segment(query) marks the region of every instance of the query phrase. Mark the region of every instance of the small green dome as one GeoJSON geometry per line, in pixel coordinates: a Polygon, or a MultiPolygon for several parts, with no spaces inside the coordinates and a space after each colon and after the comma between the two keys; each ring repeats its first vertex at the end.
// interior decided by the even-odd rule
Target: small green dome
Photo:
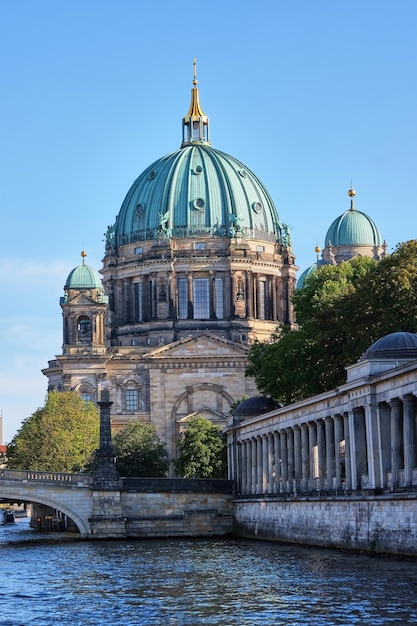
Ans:
{"type": "Polygon", "coordinates": [[[97,271],[90,266],[83,263],[72,270],[68,276],[64,288],[65,290],[72,289],[103,289],[101,278],[97,271]]]}
{"type": "Polygon", "coordinates": [[[180,149],[158,160],[148,167],[132,185],[123,203],[115,224],[115,246],[142,240],[154,240],[162,233],[169,237],[230,237],[240,232],[245,238],[272,241],[281,241],[281,226],[275,205],[267,190],[251,170],[236,159],[210,146],[195,143],[186,145],[180,149]]]}
{"type": "Polygon", "coordinates": [[[357,194],[351,187],[348,192],[351,199],[351,208],[334,220],[327,232],[325,240],[325,248],[330,244],[334,246],[378,246],[382,245],[382,240],[380,232],[374,221],[369,216],[362,212],[355,209],[353,197],[357,194]]]}
{"type": "Polygon", "coordinates": [[[305,270],[304,270],[298,279],[296,284],[296,288],[298,289],[302,289],[305,285],[306,281],[311,275],[315,273],[321,264],[321,262],[316,262],[313,264],[305,270]]]}

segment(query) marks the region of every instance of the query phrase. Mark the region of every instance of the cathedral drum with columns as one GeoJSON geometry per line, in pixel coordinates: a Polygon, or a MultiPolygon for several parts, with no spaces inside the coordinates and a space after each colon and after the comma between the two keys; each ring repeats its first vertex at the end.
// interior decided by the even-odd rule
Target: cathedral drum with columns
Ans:
{"type": "Polygon", "coordinates": [[[194,68],[190,107],[182,122],[182,147],[153,163],[138,177],[129,190],[113,225],[108,227],[101,279],[97,272],[83,261],[68,276],[61,301],[63,316],[63,350],[43,371],[49,381],[48,389],[74,390],[87,399],[97,401],[101,383],[105,380],[110,392],[112,426],[117,431],[133,419],[155,423],[160,439],[166,442],[170,457],[175,459],[177,436],[191,416],[200,414],[217,424],[224,425],[232,403],[246,395],[251,396],[257,392],[253,380],[245,378],[248,345],[256,339],[266,340],[281,322],[294,325],[291,298],[296,282],[296,266],[288,227],[280,221],[274,202],[264,186],[251,170],[235,158],[211,147],[208,118],[203,112],[194,68]]]}

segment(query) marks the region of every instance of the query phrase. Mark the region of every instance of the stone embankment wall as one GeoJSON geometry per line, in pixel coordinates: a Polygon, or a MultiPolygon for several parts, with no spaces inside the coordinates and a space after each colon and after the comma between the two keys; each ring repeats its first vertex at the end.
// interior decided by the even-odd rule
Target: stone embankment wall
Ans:
{"type": "Polygon", "coordinates": [[[122,479],[123,486],[119,492],[94,492],[93,514],[89,521],[91,530],[90,538],[129,537],[134,538],[220,536],[231,534],[233,529],[233,505],[232,484],[229,480],[159,479],[122,479]]]}
{"type": "Polygon", "coordinates": [[[417,556],[417,494],[393,494],[388,496],[369,496],[355,497],[289,500],[263,498],[234,500],[235,523],[233,532],[237,535],[248,538],[258,538],[326,547],[348,549],[373,553],[409,556],[417,556]]]}

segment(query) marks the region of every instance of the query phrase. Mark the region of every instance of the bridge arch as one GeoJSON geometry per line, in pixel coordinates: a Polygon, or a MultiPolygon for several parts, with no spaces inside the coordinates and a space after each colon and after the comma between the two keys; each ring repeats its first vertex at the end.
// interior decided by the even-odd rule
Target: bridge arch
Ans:
{"type": "MultiPolygon", "coordinates": [[[[0,483],[0,498],[12,502],[23,502],[34,503],[44,505],[57,510],[66,515],[72,520],[79,530],[81,538],[85,538],[89,536],[90,532],[90,527],[87,513],[84,517],[75,511],[71,504],[72,502],[80,505],[80,494],[74,497],[74,491],[61,489],[53,495],[49,495],[42,493],[38,493],[32,488],[23,489],[22,486],[16,487],[5,485],[0,483]],[[71,494],[71,498],[67,497],[71,494]]],[[[91,501],[91,495],[83,489],[83,495],[91,501]]],[[[86,513],[86,507],[81,506],[80,509],[86,513]]]]}

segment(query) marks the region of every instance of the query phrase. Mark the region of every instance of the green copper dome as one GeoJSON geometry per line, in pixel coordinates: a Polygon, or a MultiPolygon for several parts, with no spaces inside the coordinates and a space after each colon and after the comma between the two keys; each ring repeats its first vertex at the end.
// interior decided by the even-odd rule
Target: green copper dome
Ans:
{"type": "Polygon", "coordinates": [[[160,159],[147,168],[132,185],[123,203],[115,225],[116,246],[137,241],[155,239],[162,233],[169,237],[191,237],[200,236],[230,237],[240,232],[244,237],[277,241],[281,241],[281,226],[276,208],[268,192],[256,176],[238,160],[207,145],[198,144],[186,146],[160,159]]]}
{"type": "Polygon", "coordinates": [[[107,230],[107,245],[113,248],[135,242],[154,240],[161,238],[232,237],[239,235],[245,238],[268,241],[289,243],[288,227],[280,224],[278,213],[273,201],[265,187],[252,171],[234,157],[212,148],[209,138],[209,119],[201,109],[196,79],[194,75],[190,109],[182,121],[183,134],[181,148],[157,160],[144,171],[132,185],[122,205],[114,226],[107,230]]]}
{"type": "Polygon", "coordinates": [[[304,286],[308,278],[315,273],[322,263],[319,261],[313,264],[305,270],[304,270],[300,276],[297,281],[296,288],[301,290],[304,286]]]}
{"type": "Polygon", "coordinates": [[[331,244],[334,246],[357,246],[361,245],[374,246],[378,246],[382,245],[382,240],[380,232],[374,221],[369,216],[354,208],[353,198],[355,194],[354,190],[350,188],[349,193],[351,200],[351,208],[336,219],[331,225],[327,232],[325,240],[325,247],[331,244]]]}
{"type": "Polygon", "coordinates": [[[72,270],[68,276],[64,288],[65,290],[74,289],[103,289],[102,282],[100,276],[96,270],[90,266],[83,263],[72,270]]]}

